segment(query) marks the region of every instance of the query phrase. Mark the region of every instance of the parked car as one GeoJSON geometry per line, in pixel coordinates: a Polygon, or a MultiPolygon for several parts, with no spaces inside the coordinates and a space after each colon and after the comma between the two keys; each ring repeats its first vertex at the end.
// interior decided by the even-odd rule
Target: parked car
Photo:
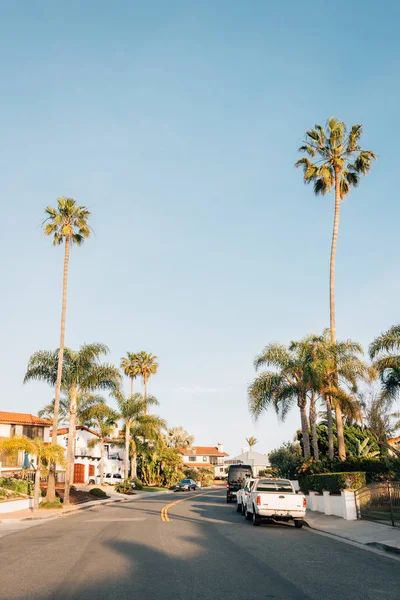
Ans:
{"type": "Polygon", "coordinates": [[[253,487],[257,479],[253,478],[249,478],[245,480],[243,487],[236,492],[237,506],[235,511],[240,512],[244,515],[245,507],[247,503],[247,498],[253,487]]]}
{"type": "Polygon", "coordinates": [[[176,487],[175,492],[182,491],[187,491],[196,490],[196,484],[194,480],[190,479],[184,479],[178,483],[176,487]]]}
{"type": "MultiPolygon", "coordinates": [[[[103,479],[104,484],[115,485],[118,483],[122,483],[124,481],[124,477],[119,473],[105,473],[103,479]]],[[[89,479],[89,484],[100,484],[100,476],[91,476],[89,479]]]]}
{"type": "Polygon", "coordinates": [[[285,479],[263,478],[257,480],[254,484],[252,489],[247,497],[247,502],[245,508],[245,516],[247,520],[253,520],[253,525],[258,526],[263,518],[272,519],[278,521],[286,521],[293,520],[296,527],[301,529],[306,511],[306,500],[305,496],[296,492],[290,480],[285,479]]]}
{"type": "Polygon", "coordinates": [[[227,484],[226,486],[227,490],[227,495],[226,499],[227,503],[231,502],[236,500],[236,492],[242,488],[246,479],[253,477],[252,467],[249,465],[243,465],[230,465],[228,473],[227,484]]]}

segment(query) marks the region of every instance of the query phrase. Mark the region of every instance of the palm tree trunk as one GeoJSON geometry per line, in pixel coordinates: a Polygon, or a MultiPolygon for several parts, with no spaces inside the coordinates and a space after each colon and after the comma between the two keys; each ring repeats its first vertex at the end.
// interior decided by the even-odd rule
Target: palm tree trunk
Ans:
{"type": "Polygon", "coordinates": [[[100,449],[101,453],[100,464],[100,486],[103,486],[104,480],[104,442],[102,438],[101,440],[101,445],[100,449]]]}
{"type": "Polygon", "coordinates": [[[318,444],[316,416],[315,392],[312,391],[310,401],[309,418],[311,429],[314,460],[319,461],[319,451],[318,444]]]}
{"type": "MultiPolygon", "coordinates": [[[[339,223],[341,201],[340,188],[340,171],[336,166],[335,171],[335,205],[334,222],[332,239],[330,263],[330,323],[331,339],[332,343],[336,344],[336,326],[335,303],[335,266],[337,242],[339,223]]],[[[337,402],[335,409],[337,426],[338,452],[340,460],[346,460],[346,453],[343,430],[343,421],[341,408],[337,402]]],[[[335,382],[337,385],[337,373],[335,373],[335,382]]]]}
{"type": "Polygon", "coordinates": [[[145,376],[143,380],[144,384],[144,403],[145,401],[144,413],[147,414],[147,379],[145,376]]]}
{"type": "MultiPolygon", "coordinates": [[[[52,444],[57,444],[58,417],[60,400],[63,359],[65,339],[65,326],[66,316],[67,294],[68,270],[70,243],[69,238],[65,238],[65,245],[64,266],[63,283],[62,308],[61,319],[60,342],[59,350],[57,374],[55,394],[54,412],[52,434],[52,444]]],[[[47,492],[46,496],[46,500],[53,502],[55,501],[55,464],[51,463],[49,471],[47,492]]]]}
{"type": "Polygon", "coordinates": [[[40,489],[41,469],[41,462],[39,456],[37,458],[37,466],[35,472],[34,494],[34,498],[33,511],[37,511],[39,508],[40,489]]]}
{"type": "Polygon", "coordinates": [[[75,455],[76,422],[77,402],[77,390],[75,389],[70,392],[70,403],[69,426],[67,452],[67,460],[65,480],[64,503],[65,506],[69,504],[70,498],[70,488],[73,482],[75,455]]]}
{"type": "Polygon", "coordinates": [[[131,377],[131,381],[130,394],[132,398],[134,391],[134,379],[135,378],[131,377]]]}
{"type": "Polygon", "coordinates": [[[301,422],[303,441],[303,451],[305,459],[309,459],[311,454],[310,449],[310,443],[308,423],[306,407],[306,400],[302,399],[299,399],[299,405],[301,418],[301,422]]]}
{"type": "Polygon", "coordinates": [[[132,479],[136,479],[137,477],[137,456],[136,452],[133,452],[131,456],[131,477],[132,479]]]}
{"type": "Polygon", "coordinates": [[[130,423],[127,421],[125,425],[125,460],[124,464],[125,470],[125,479],[128,479],[129,475],[129,459],[130,437],[130,423]]]}
{"type": "Polygon", "coordinates": [[[328,442],[329,454],[329,458],[332,459],[334,458],[334,445],[333,430],[332,407],[331,401],[329,396],[327,396],[326,399],[327,414],[328,434],[328,442]]]}

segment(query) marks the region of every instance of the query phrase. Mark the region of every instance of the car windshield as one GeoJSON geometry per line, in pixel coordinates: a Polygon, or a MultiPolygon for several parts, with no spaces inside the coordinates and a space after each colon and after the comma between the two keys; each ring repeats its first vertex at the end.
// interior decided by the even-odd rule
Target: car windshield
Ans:
{"type": "Polygon", "coordinates": [[[185,479],[187,480],[183,480],[179,483],[181,484],[185,484],[184,485],[191,483],[191,480],[185,479]]]}
{"type": "Polygon", "coordinates": [[[294,493],[291,483],[289,481],[279,480],[260,480],[257,486],[257,491],[262,491],[276,493],[282,492],[285,493],[294,493]]]}

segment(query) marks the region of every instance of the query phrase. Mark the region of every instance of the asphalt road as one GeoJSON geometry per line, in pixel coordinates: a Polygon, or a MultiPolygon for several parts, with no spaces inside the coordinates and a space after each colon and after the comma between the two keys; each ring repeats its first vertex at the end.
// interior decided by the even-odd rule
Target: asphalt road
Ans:
{"type": "Polygon", "coordinates": [[[305,528],[298,530],[290,525],[265,524],[255,528],[235,511],[235,505],[226,505],[222,490],[201,493],[161,495],[141,500],[93,508],[0,539],[0,600],[112,600],[263,600],[271,598],[302,600],[306,598],[330,600],[350,599],[398,599],[400,595],[400,564],[397,560],[314,533],[305,528]],[[161,521],[161,511],[166,504],[189,497],[169,509],[170,522],[161,521]]]}

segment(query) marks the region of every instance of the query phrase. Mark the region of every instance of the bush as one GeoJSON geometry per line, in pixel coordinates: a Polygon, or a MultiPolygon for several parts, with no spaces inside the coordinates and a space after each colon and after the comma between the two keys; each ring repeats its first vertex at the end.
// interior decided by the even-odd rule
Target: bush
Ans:
{"type": "Polygon", "coordinates": [[[20,479],[10,478],[2,477],[4,478],[0,478],[0,487],[2,487],[22,494],[29,495],[33,494],[33,485],[30,481],[20,479]]]}
{"type": "Polygon", "coordinates": [[[136,489],[143,489],[141,488],[143,487],[140,482],[139,484],[139,488],[137,486],[135,480],[135,486],[136,487],[132,488],[132,479],[128,479],[124,481],[119,483],[114,486],[115,491],[119,493],[130,494],[134,494],[136,489]]]}
{"type": "Polygon", "coordinates": [[[297,474],[302,461],[302,457],[301,448],[299,443],[284,443],[277,449],[269,453],[269,458],[272,469],[276,472],[279,477],[291,479],[297,478],[297,474]]]}
{"type": "Polygon", "coordinates": [[[215,472],[214,474],[214,469],[210,468],[199,467],[190,468],[184,469],[184,474],[186,479],[193,479],[196,483],[200,482],[201,486],[209,486],[213,483],[215,472]]]}
{"type": "Polygon", "coordinates": [[[89,492],[92,496],[100,498],[107,498],[107,494],[100,488],[92,488],[89,492]]]}
{"type": "Polygon", "coordinates": [[[303,493],[307,493],[311,490],[321,494],[325,490],[329,491],[334,494],[339,494],[344,489],[358,489],[366,485],[366,481],[365,472],[351,472],[328,473],[309,475],[304,475],[300,476],[299,481],[300,488],[303,493]]]}
{"type": "Polygon", "coordinates": [[[138,478],[137,477],[132,480],[129,481],[133,481],[135,484],[135,490],[141,490],[143,489],[143,485],[142,481],[138,478]]]}
{"type": "Polygon", "coordinates": [[[373,458],[358,458],[349,457],[345,461],[331,460],[327,459],[320,461],[314,461],[312,458],[302,464],[299,470],[299,474],[306,475],[335,472],[336,473],[357,471],[366,473],[366,483],[378,482],[384,480],[400,480],[400,460],[396,458],[387,458],[383,459],[373,458]]]}
{"type": "Polygon", "coordinates": [[[44,509],[61,509],[63,506],[59,497],[53,502],[47,501],[43,501],[39,504],[39,508],[44,509]]]}

